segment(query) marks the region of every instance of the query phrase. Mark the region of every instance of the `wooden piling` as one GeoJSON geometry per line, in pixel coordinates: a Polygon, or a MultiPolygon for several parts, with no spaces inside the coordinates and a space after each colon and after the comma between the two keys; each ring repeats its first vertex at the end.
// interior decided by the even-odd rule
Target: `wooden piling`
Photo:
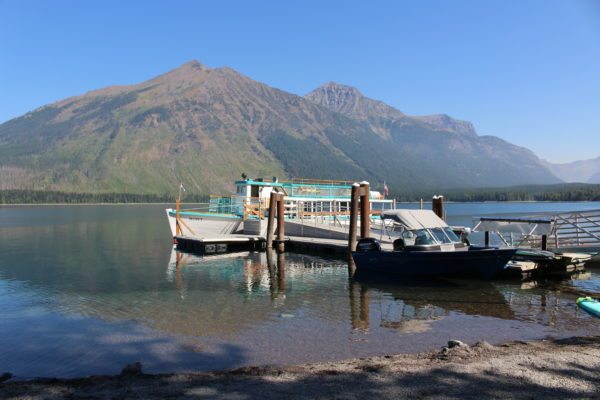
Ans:
{"type": "Polygon", "coordinates": [[[351,280],[349,284],[350,288],[349,287],[351,318],[351,325],[353,330],[363,330],[367,331],[369,327],[369,298],[367,288],[362,286],[358,282],[351,280]]]}
{"type": "Polygon", "coordinates": [[[542,235],[541,242],[541,250],[547,250],[547,235],[542,235]]]}
{"type": "Polygon", "coordinates": [[[269,288],[271,300],[274,300],[276,297],[276,268],[273,262],[272,252],[271,248],[266,250],[267,258],[267,266],[269,277],[269,288]]]}
{"type": "Polygon", "coordinates": [[[353,183],[351,191],[350,214],[349,228],[348,243],[348,254],[351,258],[351,252],[355,251],[357,239],[357,222],[358,212],[359,196],[360,188],[358,183],[353,183]]]}
{"type": "Polygon", "coordinates": [[[284,196],[279,194],[277,205],[277,242],[278,240],[277,249],[279,252],[283,252],[285,249],[285,213],[284,196]]]}
{"type": "Polygon", "coordinates": [[[277,201],[280,195],[276,192],[272,191],[270,195],[269,213],[267,225],[267,249],[272,249],[273,245],[274,228],[274,217],[275,217],[277,201]]]}
{"type": "Polygon", "coordinates": [[[361,194],[360,199],[361,228],[361,238],[366,238],[370,237],[370,203],[369,196],[370,192],[369,187],[369,183],[365,181],[360,183],[361,194]]]}
{"type": "Polygon", "coordinates": [[[485,231],[485,240],[484,238],[485,247],[489,247],[490,245],[490,233],[489,231],[485,231]]]}
{"type": "Polygon", "coordinates": [[[277,274],[278,290],[280,293],[284,293],[286,289],[285,270],[285,253],[283,252],[278,252],[277,257],[277,274]]]}
{"type": "Polygon", "coordinates": [[[432,209],[436,215],[443,220],[445,220],[444,201],[444,197],[440,195],[441,196],[433,196],[432,201],[432,209]]]}
{"type": "Polygon", "coordinates": [[[176,200],[176,222],[175,220],[176,228],[176,235],[179,236],[182,234],[182,230],[180,224],[180,200],[178,197],[176,200]]]}

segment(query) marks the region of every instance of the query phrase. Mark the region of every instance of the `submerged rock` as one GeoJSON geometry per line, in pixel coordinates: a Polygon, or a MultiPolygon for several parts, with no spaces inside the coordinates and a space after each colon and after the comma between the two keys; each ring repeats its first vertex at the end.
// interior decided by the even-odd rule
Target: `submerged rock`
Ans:
{"type": "Polygon", "coordinates": [[[134,362],[136,363],[126,365],[121,371],[121,375],[129,375],[127,376],[133,375],[137,375],[142,374],[142,370],[143,366],[142,366],[141,362],[134,362]]]}

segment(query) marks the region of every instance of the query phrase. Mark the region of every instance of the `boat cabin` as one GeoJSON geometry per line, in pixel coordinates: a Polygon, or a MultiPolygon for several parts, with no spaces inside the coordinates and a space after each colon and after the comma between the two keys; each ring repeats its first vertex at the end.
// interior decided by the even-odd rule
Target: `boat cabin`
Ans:
{"type": "Polygon", "coordinates": [[[262,178],[252,179],[247,179],[235,182],[236,188],[235,196],[248,199],[251,198],[255,198],[265,199],[269,198],[272,191],[276,187],[279,191],[283,191],[283,186],[276,177],[273,177],[271,181],[266,181],[262,178]]]}
{"type": "MultiPolygon", "coordinates": [[[[261,178],[239,180],[235,182],[236,188],[235,199],[233,203],[237,205],[237,210],[242,210],[242,204],[249,204],[260,203],[262,207],[267,207],[271,193],[275,190],[284,194],[286,201],[286,212],[289,217],[297,218],[301,213],[304,217],[333,213],[337,215],[349,213],[352,181],[323,180],[296,178],[289,181],[279,181],[275,176],[270,180],[265,180],[261,178]]],[[[382,210],[395,208],[395,199],[386,199],[379,191],[370,190],[371,212],[376,213],[382,210]]]]}
{"type": "Polygon", "coordinates": [[[431,251],[452,251],[468,247],[455,233],[451,227],[449,226],[431,210],[407,210],[388,210],[382,212],[381,217],[387,229],[392,229],[398,234],[399,238],[394,241],[394,250],[431,251]]]}

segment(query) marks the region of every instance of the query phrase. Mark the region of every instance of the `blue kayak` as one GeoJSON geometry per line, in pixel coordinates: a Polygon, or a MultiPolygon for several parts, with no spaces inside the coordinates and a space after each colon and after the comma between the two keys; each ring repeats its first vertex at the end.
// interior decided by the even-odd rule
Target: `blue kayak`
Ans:
{"type": "Polygon", "coordinates": [[[600,301],[594,299],[590,297],[582,297],[578,298],[576,302],[578,306],[590,314],[596,317],[600,318],[600,301]]]}

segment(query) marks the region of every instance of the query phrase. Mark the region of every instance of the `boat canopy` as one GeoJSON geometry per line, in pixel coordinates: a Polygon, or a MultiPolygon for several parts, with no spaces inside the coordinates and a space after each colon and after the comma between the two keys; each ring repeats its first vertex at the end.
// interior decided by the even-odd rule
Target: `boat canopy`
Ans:
{"type": "Polygon", "coordinates": [[[390,219],[404,226],[408,230],[428,229],[439,228],[445,228],[449,226],[431,210],[416,210],[404,209],[400,210],[397,209],[391,210],[382,211],[381,218],[384,219],[390,219]]]}

